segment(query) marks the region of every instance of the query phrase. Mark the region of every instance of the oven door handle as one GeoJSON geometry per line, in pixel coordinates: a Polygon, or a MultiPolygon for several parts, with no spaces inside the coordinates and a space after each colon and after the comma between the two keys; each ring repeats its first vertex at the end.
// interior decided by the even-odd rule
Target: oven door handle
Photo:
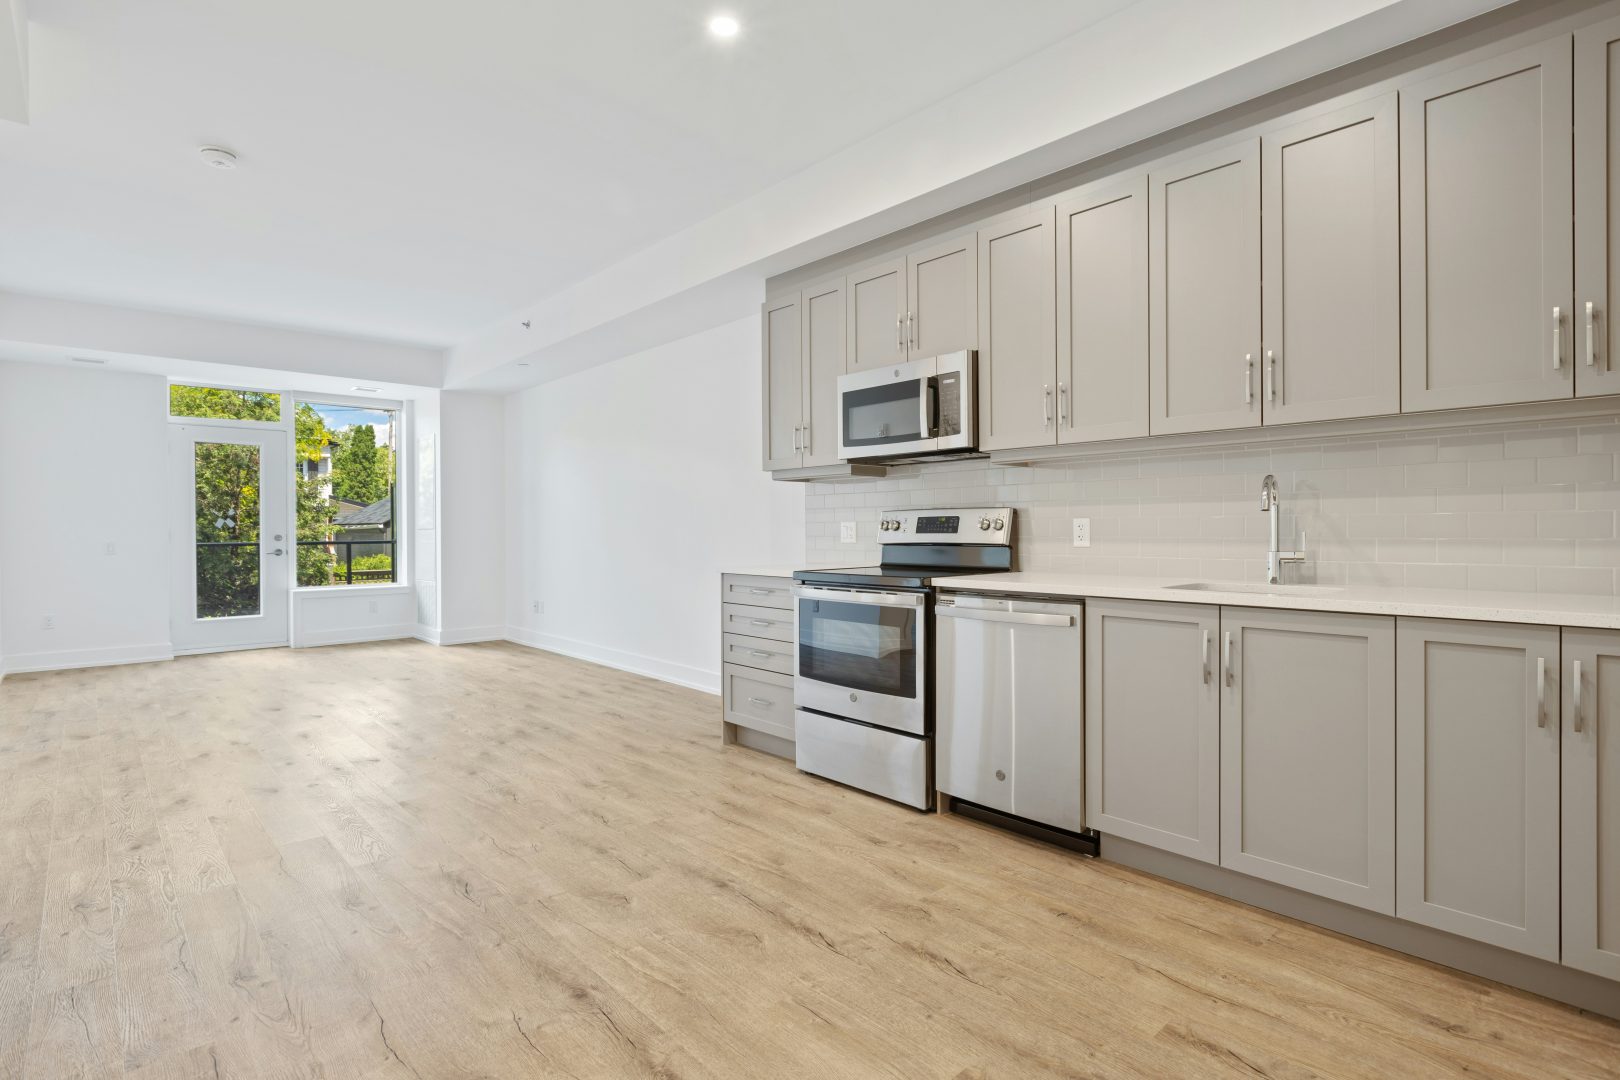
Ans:
{"type": "Polygon", "coordinates": [[[796,598],[811,600],[825,600],[875,606],[902,608],[922,608],[925,598],[923,594],[886,592],[813,586],[794,585],[792,592],[796,598]]]}

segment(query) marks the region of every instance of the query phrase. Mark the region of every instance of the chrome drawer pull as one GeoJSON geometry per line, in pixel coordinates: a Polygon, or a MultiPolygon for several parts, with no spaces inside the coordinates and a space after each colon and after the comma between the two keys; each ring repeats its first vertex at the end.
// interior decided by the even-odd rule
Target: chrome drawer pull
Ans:
{"type": "Polygon", "coordinates": [[[1588,300],[1585,304],[1585,365],[1591,367],[1595,365],[1595,307],[1594,302],[1588,300]]]}
{"type": "Polygon", "coordinates": [[[767,596],[772,594],[775,590],[764,588],[750,587],[748,591],[752,594],[755,595],[767,596]]]}
{"type": "Polygon", "coordinates": [[[776,654],[767,651],[754,649],[748,651],[751,656],[764,659],[771,657],[776,654]]]}
{"type": "Polygon", "coordinates": [[[1211,631],[1207,628],[1202,631],[1201,660],[1202,678],[1205,683],[1209,682],[1211,676],[1210,661],[1211,631]]]}
{"type": "Polygon", "coordinates": [[[1574,660],[1573,665],[1573,679],[1572,694],[1573,716],[1573,731],[1580,734],[1583,730],[1582,701],[1582,665],[1580,660],[1574,660]]]}
{"type": "Polygon", "coordinates": [[[765,708],[772,707],[774,703],[769,700],[757,697],[751,697],[747,700],[752,704],[765,708]]]}
{"type": "Polygon", "coordinates": [[[1223,634],[1223,663],[1226,685],[1230,687],[1233,683],[1232,642],[1232,633],[1228,631],[1223,634]]]}
{"type": "Polygon", "coordinates": [[[1561,328],[1562,324],[1561,309],[1558,305],[1552,308],[1553,330],[1553,342],[1552,363],[1553,371],[1561,370],[1562,362],[1562,339],[1561,328]]]}
{"type": "Polygon", "coordinates": [[[1537,657],[1537,686],[1536,719],[1537,727],[1545,727],[1546,657],[1537,657]]]}
{"type": "Polygon", "coordinates": [[[770,620],[760,619],[749,619],[751,625],[762,627],[770,627],[774,625],[770,620]]]}
{"type": "Polygon", "coordinates": [[[1244,401],[1246,405],[1252,405],[1254,400],[1253,389],[1253,354],[1245,354],[1244,383],[1244,401]]]}

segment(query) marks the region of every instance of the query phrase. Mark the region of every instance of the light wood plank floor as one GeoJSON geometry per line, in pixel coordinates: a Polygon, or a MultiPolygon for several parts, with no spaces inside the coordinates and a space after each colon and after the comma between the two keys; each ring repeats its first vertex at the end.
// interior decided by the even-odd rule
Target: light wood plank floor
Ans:
{"type": "Polygon", "coordinates": [[[1620,1025],[1102,862],[1091,862],[957,818],[920,815],[797,773],[788,763],[720,743],[716,698],[519,647],[392,644],[228,654],[151,665],[9,678],[0,684],[0,1078],[610,1078],[1441,1077],[1620,1077],[1620,1025]]]}

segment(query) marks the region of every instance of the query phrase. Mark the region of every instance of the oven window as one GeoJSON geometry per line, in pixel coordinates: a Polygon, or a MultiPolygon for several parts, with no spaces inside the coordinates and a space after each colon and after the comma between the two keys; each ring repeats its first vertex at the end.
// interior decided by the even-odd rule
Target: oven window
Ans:
{"type": "Polygon", "coordinates": [[[915,441],[923,437],[920,398],[924,380],[910,379],[863,389],[846,391],[841,394],[845,446],[872,446],[915,441]]]}
{"type": "Polygon", "coordinates": [[[823,600],[799,600],[799,675],[813,680],[850,689],[912,699],[917,696],[917,610],[823,600]]]}

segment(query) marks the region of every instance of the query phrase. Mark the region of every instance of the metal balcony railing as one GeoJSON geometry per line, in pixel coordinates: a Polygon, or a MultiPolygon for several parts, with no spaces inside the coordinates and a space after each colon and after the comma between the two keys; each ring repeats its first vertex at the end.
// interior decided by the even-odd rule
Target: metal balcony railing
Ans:
{"type": "MultiPolygon", "coordinates": [[[[317,541],[298,541],[295,546],[299,549],[310,548],[325,549],[332,557],[334,575],[342,578],[343,584],[368,583],[389,583],[397,580],[397,561],[395,557],[397,540],[321,540],[317,541]],[[390,567],[384,569],[355,569],[354,562],[359,548],[358,557],[373,554],[388,554],[390,567]]],[[[197,542],[196,547],[200,550],[257,548],[261,545],[256,541],[234,541],[230,542],[197,542]]]]}

